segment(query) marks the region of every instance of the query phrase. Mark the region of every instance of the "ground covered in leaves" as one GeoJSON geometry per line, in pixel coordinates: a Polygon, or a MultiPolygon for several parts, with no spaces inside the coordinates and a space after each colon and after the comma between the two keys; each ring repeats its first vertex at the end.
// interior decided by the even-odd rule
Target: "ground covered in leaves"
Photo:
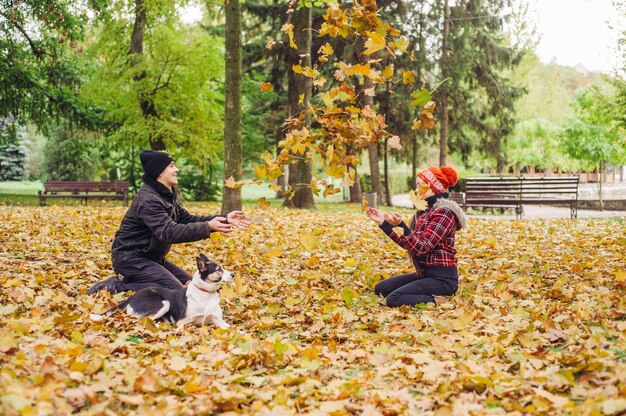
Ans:
{"type": "MultiPolygon", "coordinates": [[[[234,326],[228,330],[189,327],[177,334],[170,325],[116,315],[97,323],[90,320],[89,313],[104,311],[127,294],[86,296],[89,285],[111,275],[109,245],[125,210],[120,207],[0,207],[0,414],[211,414],[236,413],[270,415],[294,414],[369,415],[422,414],[429,415],[536,414],[617,415],[626,412],[626,224],[623,219],[520,221],[470,219],[468,229],[457,234],[462,288],[448,303],[420,308],[388,309],[371,291],[377,280],[410,271],[408,258],[355,206],[339,212],[305,212],[276,209],[250,210],[254,223],[250,229],[196,243],[176,246],[169,257],[192,273],[195,256],[201,251],[236,273],[236,281],[221,292],[225,319],[234,326]]],[[[218,206],[192,206],[191,211],[216,212],[218,206]]]]}

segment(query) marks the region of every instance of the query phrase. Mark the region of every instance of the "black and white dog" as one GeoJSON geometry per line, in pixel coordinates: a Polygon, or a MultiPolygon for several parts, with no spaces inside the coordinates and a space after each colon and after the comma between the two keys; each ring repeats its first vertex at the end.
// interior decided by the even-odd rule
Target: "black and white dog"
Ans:
{"type": "Polygon", "coordinates": [[[196,258],[198,269],[188,286],[177,290],[157,287],[148,288],[140,290],[124,301],[101,315],[90,314],[91,320],[98,321],[120,309],[126,309],[127,314],[138,317],[148,317],[154,320],[162,320],[177,324],[178,328],[190,323],[200,325],[210,322],[223,329],[229,328],[228,324],[224,321],[222,311],[219,305],[219,290],[224,282],[232,281],[234,277],[232,273],[223,269],[220,265],[208,259],[203,253],[196,258]]]}

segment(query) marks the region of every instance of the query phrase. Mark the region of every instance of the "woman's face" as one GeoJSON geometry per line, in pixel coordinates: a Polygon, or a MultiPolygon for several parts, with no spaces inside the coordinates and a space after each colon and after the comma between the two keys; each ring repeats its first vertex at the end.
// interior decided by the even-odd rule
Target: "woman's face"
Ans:
{"type": "Polygon", "coordinates": [[[425,199],[431,196],[435,195],[435,194],[430,187],[422,178],[418,176],[416,179],[416,192],[417,194],[421,199],[425,199]]]}

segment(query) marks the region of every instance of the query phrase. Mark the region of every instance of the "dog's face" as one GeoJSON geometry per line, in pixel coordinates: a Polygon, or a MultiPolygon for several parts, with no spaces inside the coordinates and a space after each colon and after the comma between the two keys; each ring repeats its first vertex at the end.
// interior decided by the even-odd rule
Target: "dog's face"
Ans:
{"type": "Polygon", "coordinates": [[[204,254],[200,254],[196,259],[199,273],[201,280],[207,283],[220,283],[225,282],[232,281],[234,277],[232,273],[228,271],[223,269],[220,265],[208,259],[204,254]]]}

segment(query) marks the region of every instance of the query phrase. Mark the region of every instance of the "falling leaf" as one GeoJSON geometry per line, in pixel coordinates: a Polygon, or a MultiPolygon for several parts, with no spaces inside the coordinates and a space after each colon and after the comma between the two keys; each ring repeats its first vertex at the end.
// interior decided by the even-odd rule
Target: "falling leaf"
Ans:
{"type": "Polygon", "coordinates": [[[268,209],[271,205],[272,204],[268,201],[267,201],[265,197],[262,197],[258,199],[257,204],[260,209],[264,210],[268,209]]]}
{"type": "Polygon", "coordinates": [[[285,24],[281,29],[282,32],[287,34],[289,38],[290,46],[292,48],[297,50],[297,46],[294,41],[294,36],[293,31],[294,27],[293,24],[285,24]]]}
{"type": "Polygon", "coordinates": [[[425,105],[431,100],[431,96],[429,91],[425,89],[421,89],[416,91],[411,94],[411,96],[413,99],[410,104],[410,106],[415,107],[420,107],[425,105]]]}
{"type": "Polygon", "coordinates": [[[263,92],[267,92],[272,90],[273,88],[273,87],[270,83],[266,82],[261,82],[260,85],[260,90],[263,92]]]}
{"type": "Polygon", "coordinates": [[[389,138],[387,144],[389,148],[397,150],[401,150],[402,148],[402,146],[400,142],[400,137],[396,135],[389,138]]]}
{"type": "Polygon", "coordinates": [[[233,189],[241,188],[245,183],[244,181],[235,181],[233,176],[231,175],[232,176],[228,177],[224,183],[224,186],[233,189]]]}
{"type": "Polygon", "coordinates": [[[403,71],[403,83],[412,85],[415,83],[415,79],[414,75],[412,71],[403,71]]]}
{"type": "Polygon", "coordinates": [[[385,38],[377,33],[373,32],[367,34],[367,39],[365,43],[365,47],[366,49],[363,53],[366,55],[370,55],[384,48],[386,44],[385,38]]]}
{"type": "Polygon", "coordinates": [[[323,55],[332,55],[334,52],[334,50],[331,45],[327,42],[319,49],[319,53],[323,55]]]}
{"type": "Polygon", "coordinates": [[[365,194],[362,195],[361,208],[361,212],[367,212],[369,207],[365,194]]]}

